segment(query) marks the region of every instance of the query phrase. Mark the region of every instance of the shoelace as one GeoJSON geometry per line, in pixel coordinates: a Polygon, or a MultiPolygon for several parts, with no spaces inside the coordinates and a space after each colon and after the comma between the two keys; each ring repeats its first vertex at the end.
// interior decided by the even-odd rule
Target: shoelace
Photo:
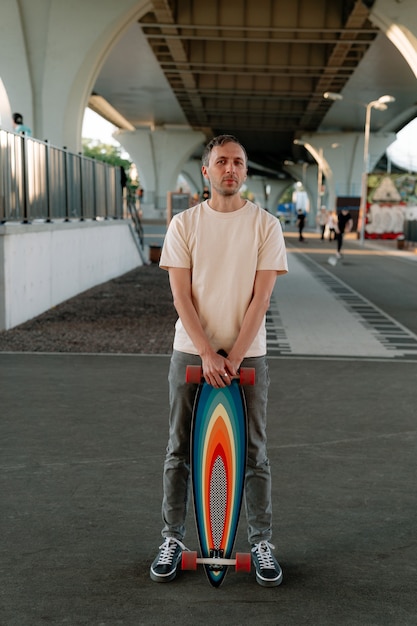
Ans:
{"type": "Polygon", "coordinates": [[[158,560],[158,565],[169,565],[172,561],[177,545],[179,545],[183,551],[188,549],[178,540],[172,537],[167,537],[164,542],[159,548],[161,551],[158,560]]]}
{"type": "Polygon", "coordinates": [[[271,551],[271,547],[273,550],[275,546],[266,541],[263,541],[257,544],[252,548],[252,552],[256,553],[257,557],[258,557],[261,569],[275,569],[275,565],[272,556],[271,551]]]}

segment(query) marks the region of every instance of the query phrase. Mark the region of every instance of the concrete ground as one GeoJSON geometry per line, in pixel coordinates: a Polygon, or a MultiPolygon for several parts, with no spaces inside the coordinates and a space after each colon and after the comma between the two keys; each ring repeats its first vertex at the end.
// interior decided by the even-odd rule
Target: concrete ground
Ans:
{"type": "MultiPolygon", "coordinates": [[[[227,623],[232,624],[351,626],[416,625],[417,617],[415,589],[417,577],[416,418],[417,357],[415,353],[417,290],[415,257],[400,256],[386,247],[375,254],[371,246],[362,251],[355,241],[347,241],[343,262],[331,267],[327,261],[332,244],[318,241],[312,233],[302,250],[293,235],[287,234],[291,274],[278,280],[268,321],[270,354],[269,451],[273,474],[274,544],[285,575],[282,587],[267,589],[256,584],[253,574],[229,572],[221,589],[210,588],[203,572],[180,572],[174,582],[164,585],[151,582],[148,569],[160,542],[161,472],[167,433],[167,355],[0,354],[0,373],[2,384],[1,415],[0,622],[1,626],[78,625],[94,626],[227,623]]],[[[197,546],[193,516],[190,511],[186,544],[194,550],[197,546]]],[[[247,550],[244,514],[235,547],[240,551],[247,550]]]]}

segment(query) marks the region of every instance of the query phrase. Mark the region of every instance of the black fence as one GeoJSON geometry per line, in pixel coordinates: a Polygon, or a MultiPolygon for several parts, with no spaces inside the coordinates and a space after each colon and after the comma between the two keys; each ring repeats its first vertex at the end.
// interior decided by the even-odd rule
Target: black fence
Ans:
{"type": "Polygon", "coordinates": [[[417,220],[409,221],[406,220],[404,226],[404,235],[406,240],[410,242],[416,242],[417,244],[417,220]]]}
{"type": "Polygon", "coordinates": [[[123,218],[123,193],[120,168],[76,154],[30,137],[0,130],[0,222],[19,221],[27,224],[34,220],[54,221],[54,219],[73,220],[119,218],[123,218]]]}

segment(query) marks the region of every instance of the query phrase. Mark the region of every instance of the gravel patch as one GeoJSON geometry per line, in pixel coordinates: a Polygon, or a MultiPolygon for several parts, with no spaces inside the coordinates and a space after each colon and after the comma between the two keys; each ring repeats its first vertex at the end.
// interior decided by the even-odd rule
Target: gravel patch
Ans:
{"type": "Polygon", "coordinates": [[[172,303],[172,297],[169,285],[168,273],[154,264],[140,267],[118,278],[93,288],[53,308],[33,319],[10,330],[0,332],[0,352],[36,352],[170,354],[177,315],[172,303]]]}

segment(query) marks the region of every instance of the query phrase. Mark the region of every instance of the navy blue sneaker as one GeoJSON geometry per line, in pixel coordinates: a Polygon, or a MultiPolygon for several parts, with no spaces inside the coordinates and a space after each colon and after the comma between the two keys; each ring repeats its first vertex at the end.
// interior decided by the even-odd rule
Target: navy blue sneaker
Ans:
{"type": "Polygon", "coordinates": [[[267,541],[262,541],[253,545],[251,549],[252,555],[252,561],[256,570],[256,579],[258,583],[263,586],[277,586],[282,583],[283,575],[280,565],[271,551],[271,547],[274,550],[274,546],[267,541]]]}
{"type": "Polygon", "coordinates": [[[153,581],[158,582],[169,582],[175,578],[178,566],[180,563],[182,556],[182,551],[187,549],[180,541],[172,537],[167,537],[159,548],[159,552],[152,564],[150,570],[150,576],[153,581]]]}

